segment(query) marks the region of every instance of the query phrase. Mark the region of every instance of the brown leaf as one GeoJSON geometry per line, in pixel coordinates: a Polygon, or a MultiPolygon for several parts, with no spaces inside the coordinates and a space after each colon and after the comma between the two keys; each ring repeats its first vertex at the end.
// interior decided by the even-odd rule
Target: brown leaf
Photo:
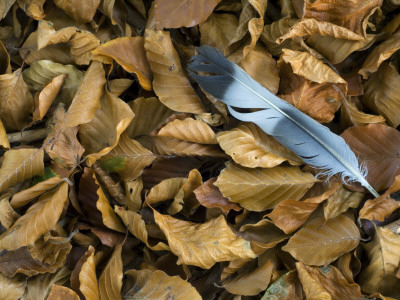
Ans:
{"type": "Polygon", "coordinates": [[[281,249],[288,252],[300,262],[310,265],[323,265],[328,264],[336,259],[341,255],[352,250],[358,245],[360,238],[359,230],[352,220],[343,215],[337,217],[332,219],[326,220],[322,217],[318,217],[313,219],[306,225],[291,237],[286,245],[281,249]]]}
{"type": "Polygon", "coordinates": [[[88,31],[80,30],[74,34],[72,38],[69,42],[71,56],[74,60],[76,64],[81,65],[89,65],[93,57],[92,51],[96,49],[100,45],[100,41],[95,35],[88,31]]]}
{"type": "Polygon", "coordinates": [[[0,273],[0,293],[2,296],[4,300],[16,300],[21,299],[24,293],[25,289],[26,282],[21,280],[17,278],[9,278],[5,276],[0,273]]]}
{"type": "Polygon", "coordinates": [[[361,272],[359,276],[360,287],[367,293],[379,292],[386,295],[397,298],[400,297],[400,292],[396,287],[399,285],[400,281],[396,276],[397,269],[400,262],[400,236],[386,228],[376,227],[376,234],[372,242],[365,244],[364,247],[368,255],[369,263],[361,272]]]}
{"type": "Polygon", "coordinates": [[[272,137],[268,135],[253,123],[246,123],[227,131],[220,131],[217,135],[218,142],[223,150],[237,163],[243,166],[251,168],[259,167],[268,168],[274,167],[286,161],[293,165],[297,165],[302,162],[295,154],[283,146],[272,137]]]}
{"type": "Polygon", "coordinates": [[[221,172],[215,185],[218,186],[223,195],[228,198],[231,202],[237,203],[244,208],[254,211],[261,211],[274,207],[280,202],[287,199],[292,199],[296,200],[300,199],[311,186],[318,180],[309,173],[302,173],[298,167],[282,167],[278,166],[270,169],[251,169],[245,168],[229,163],[227,167],[221,172]]]}
{"type": "Polygon", "coordinates": [[[186,76],[184,75],[179,57],[173,45],[169,32],[163,31],[147,30],[145,38],[145,46],[147,58],[154,76],[153,85],[154,91],[159,98],[161,102],[171,109],[179,112],[200,113],[206,112],[200,99],[197,95],[186,76]]]}
{"type": "Polygon", "coordinates": [[[124,78],[120,78],[118,79],[114,79],[109,81],[109,89],[110,93],[111,93],[118,97],[130,87],[134,81],[134,80],[124,78]]]}
{"type": "Polygon", "coordinates": [[[7,136],[6,131],[3,124],[0,119],[0,146],[6,149],[8,149],[10,148],[10,144],[7,136]]]}
{"type": "Polygon", "coordinates": [[[158,30],[165,28],[170,28],[191,27],[204,22],[212,12],[217,5],[222,0],[184,0],[180,1],[174,0],[170,1],[160,0],[156,0],[154,3],[156,25],[158,30]]]}
{"type": "Polygon", "coordinates": [[[149,64],[147,60],[144,45],[144,38],[139,36],[135,37],[123,37],[114,39],[96,48],[92,53],[96,55],[100,55],[112,58],[128,72],[136,74],[141,85],[146,90],[152,90],[151,84],[152,76],[149,64]]]}
{"type": "Polygon", "coordinates": [[[197,291],[191,284],[177,276],[169,276],[162,271],[158,270],[153,271],[145,269],[141,270],[132,270],[127,271],[125,274],[128,278],[124,285],[122,293],[124,299],[166,299],[183,300],[187,299],[196,300],[201,300],[202,298],[197,291]]]}
{"type": "Polygon", "coordinates": [[[350,101],[345,97],[342,102],[341,115],[341,122],[342,126],[346,128],[353,126],[364,126],[375,123],[380,124],[385,124],[385,118],[379,115],[375,115],[367,114],[359,110],[354,103],[350,101]]]}
{"type": "Polygon", "coordinates": [[[0,3],[0,19],[3,19],[7,14],[10,9],[15,2],[17,0],[8,0],[0,3]]]}
{"type": "Polygon", "coordinates": [[[400,118],[398,113],[400,109],[400,97],[398,93],[398,88],[397,86],[400,81],[400,75],[392,65],[385,62],[382,63],[377,72],[371,75],[367,82],[365,82],[364,87],[365,93],[362,99],[362,103],[372,111],[383,116],[391,126],[396,127],[400,124],[400,118]]]}
{"type": "Polygon", "coordinates": [[[261,299],[262,300],[274,299],[275,296],[277,300],[300,300],[304,299],[303,291],[300,283],[298,277],[296,269],[286,273],[270,285],[270,286],[267,290],[264,295],[261,299]]]}
{"type": "Polygon", "coordinates": [[[120,294],[122,285],[123,271],[122,258],[121,260],[122,243],[121,245],[116,246],[110,258],[99,279],[99,290],[100,300],[107,300],[111,299],[120,300],[122,299],[120,294]]]}
{"type": "Polygon", "coordinates": [[[395,129],[385,125],[375,124],[371,124],[365,127],[353,127],[348,129],[341,135],[356,155],[360,163],[363,163],[368,171],[366,179],[377,191],[381,191],[389,187],[393,184],[395,176],[399,174],[400,160],[398,150],[400,143],[400,133],[395,129]]]}
{"type": "Polygon", "coordinates": [[[228,198],[224,197],[217,187],[214,184],[218,178],[216,177],[210,179],[197,188],[193,191],[196,197],[200,204],[208,208],[216,207],[221,208],[224,212],[228,213],[232,209],[239,212],[242,208],[238,205],[229,201],[228,198]]]}
{"type": "Polygon", "coordinates": [[[20,216],[17,212],[15,212],[9,201],[10,195],[6,194],[1,196],[0,205],[0,223],[3,227],[7,229],[11,227],[13,224],[20,216]]]}
{"type": "Polygon", "coordinates": [[[342,299],[357,300],[363,297],[360,287],[356,283],[349,284],[341,272],[333,266],[319,267],[313,267],[305,265],[299,261],[296,266],[301,283],[307,299],[342,299]]]}
{"type": "Polygon", "coordinates": [[[78,295],[72,290],[66,287],[54,284],[46,300],[78,300],[80,299],[78,295]]]}
{"type": "Polygon", "coordinates": [[[56,191],[44,195],[33,205],[28,209],[26,213],[15,222],[12,227],[0,236],[0,248],[10,250],[14,250],[31,244],[41,235],[51,230],[55,225],[64,209],[65,204],[68,199],[68,184],[64,181],[56,191]]]}
{"type": "Polygon", "coordinates": [[[183,264],[192,265],[207,269],[211,268],[216,262],[227,261],[238,259],[254,258],[255,256],[250,247],[250,243],[235,235],[227,224],[223,216],[213,219],[203,224],[198,224],[177,219],[167,215],[160,214],[154,210],[154,215],[155,221],[167,238],[170,249],[178,258],[177,264],[183,264]]]}
{"type": "Polygon", "coordinates": [[[100,0],[93,0],[85,1],[85,3],[81,3],[80,1],[76,0],[55,0],[54,2],[58,7],[62,9],[70,16],[75,20],[81,23],[85,23],[92,20],[100,3],[100,0]]]}
{"type": "Polygon", "coordinates": [[[29,123],[30,115],[33,110],[33,99],[28,86],[23,79],[20,68],[11,74],[6,74],[0,75],[0,117],[4,126],[7,131],[21,130],[29,123]]]}
{"type": "Polygon", "coordinates": [[[31,178],[36,175],[42,175],[44,170],[44,165],[43,161],[44,153],[43,149],[20,149],[16,150],[11,150],[7,151],[4,155],[4,159],[0,171],[0,191],[3,191],[8,188],[27,179],[31,178]]]}
{"type": "Polygon", "coordinates": [[[46,16],[43,9],[43,6],[46,0],[18,0],[19,7],[25,11],[27,15],[31,17],[36,20],[40,20],[44,18],[46,16]]]}

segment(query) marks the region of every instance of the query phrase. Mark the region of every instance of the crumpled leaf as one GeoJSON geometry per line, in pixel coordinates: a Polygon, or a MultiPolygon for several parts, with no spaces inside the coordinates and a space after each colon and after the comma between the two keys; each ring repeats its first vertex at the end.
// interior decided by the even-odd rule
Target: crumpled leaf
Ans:
{"type": "Polygon", "coordinates": [[[167,1],[163,0],[156,0],[154,3],[155,20],[157,29],[160,30],[164,28],[170,28],[191,27],[204,22],[212,12],[217,5],[222,0],[171,0],[167,1]]]}
{"type": "Polygon", "coordinates": [[[106,300],[113,299],[118,300],[122,299],[120,294],[122,285],[123,271],[122,259],[121,258],[122,244],[116,246],[110,258],[99,279],[99,290],[100,300],[106,300]]]}
{"type": "Polygon", "coordinates": [[[151,164],[157,157],[150,151],[145,148],[137,141],[129,138],[127,134],[123,133],[120,137],[119,141],[116,147],[112,149],[109,153],[100,158],[100,163],[102,168],[108,172],[113,173],[118,173],[124,181],[136,179],[139,175],[140,176],[144,168],[151,164]]]}
{"type": "Polygon", "coordinates": [[[304,299],[303,291],[300,283],[298,277],[296,269],[282,275],[281,277],[271,284],[261,299],[262,300],[276,299],[277,300],[300,300],[304,299]]]}
{"type": "Polygon", "coordinates": [[[116,206],[115,211],[122,220],[132,234],[141,241],[146,244],[146,246],[155,251],[170,250],[169,246],[162,242],[158,242],[155,244],[149,241],[148,233],[145,222],[143,220],[140,214],[135,212],[131,210],[125,210],[124,208],[116,206]]]}
{"type": "Polygon", "coordinates": [[[354,125],[357,126],[365,126],[373,123],[384,124],[386,119],[379,115],[375,115],[367,114],[361,111],[357,108],[355,104],[350,101],[345,97],[342,102],[341,113],[341,118],[342,126],[346,128],[346,127],[350,127],[354,125]]]}
{"type": "Polygon", "coordinates": [[[66,287],[55,284],[54,284],[46,300],[78,300],[80,299],[78,295],[72,290],[66,287]]]}
{"type": "Polygon", "coordinates": [[[359,276],[360,287],[367,293],[379,292],[388,296],[398,298],[400,293],[397,287],[399,285],[400,281],[395,275],[400,261],[400,236],[394,233],[389,229],[380,227],[376,227],[376,234],[372,242],[365,244],[364,247],[368,255],[369,263],[361,272],[359,276]]]}
{"type": "Polygon", "coordinates": [[[374,124],[370,124],[365,127],[353,127],[348,129],[341,135],[356,155],[360,162],[363,163],[368,171],[367,178],[368,182],[378,191],[381,191],[391,186],[394,181],[396,175],[400,175],[400,159],[398,156],[398,148],[400,144],[400,133],[395,129],[386,125],[374,124]]]}
{"type": "Polygon", "coordinates": [[[270,168],[278,165],[287,160],[292,165],[297,165],[301,163],[301,159],[299,158],[292,152],[283,146],[272,137],[268,135],[253,123],[246,123],[227,131],[220,131],[217,135],[218,142],[223,150],[237,163],[245,167],[253,168],[257,167],[270,168]]]}
{"type": "Polygon", "coordinates": [[[189,283],[178,276],[169,276],[165,273],[163,271],[157,270],[152,271],[147,269],[139,270],[132,270],[134,269],[126,271],[127,279],[123,287],[122,293],[124,299],[166,299],[183,300],[188,299],[197,300],[201,300],[202,298],[195,288],[189,283]]]}
{"type": "Polygon", "coordinates": [[[82,3],[78,0],[54,0],[54,2],[58,7],[62,9],[70,16],[75,20],[81,23],[85,23],[91,21],[93,18],[100,3],[100,0],[89,0],[82,3]]]}
{"type": "Polygon", "coordinates": [[[203,224],[198,224],[177,219],[167,215],[160,214],[156,211],[153,211],[156,224],[157,224],[167,237],[169,246],[171,250],[178,258],[177,264],[183,264],[192,265],[207,269],[211,268],[216,262],[227,261],[238,259],[254,258],[256,256],[251,249],[249,242],[235,235],[227,224],[225,219],[222,215],[203,224]]]}
{"type": "Polygon", "coordinates": [[[274,207],[280,202],[287,199],[292,199],[296,200],[300,199],[311,186],[318,180],[309,173],[302,173],[298,167],[283,167],[279,166],[268,169],[250,169],[238,166],[229,162],[226,167],[219,175],[215,185],[218,186],[223,195],[228,198],[231,202],[237,203],[244,208],[254,211],[261,211],[274,207]]]}
{"type": "Polygon", "coordinates": [[[0,119],[0,146],[6,149],[8,149],[10,148],[10,144],[7,136],[6,131],[3,124],[0,119]]]}
{"type": "Polygon", "coordinates": [[[55,225],[64,209],[65,204],[68,199],[68,184],[64,181],[56,191],[44,195],[33,205],[28,209],[26,213],[15,222],[12,227],[5,232],[0,237],[0,248],[10,250],[15,250],[21,247],[32,244],[39,236],[51,230],[55,225]]]}
{"type": "Polygon", "coordinates": [[[290,238],[288,243],[281,249],[288,252],[299,261],[308,265],[324,265],[328,264],[336,259],[341,255],[354,249],[358,244],[360,240],[360,234],[358,229],[352,220],[344,215],[339,215],[338,217],[327,220],[321,216],[313,219],[290,238]]]}
{"type": "Polygon", "coordinates": [[[119,64],[127,71],[136,74],[141,85],[146,90],[152,90],[151,84],[152,76],[149,64],[147,60],[144,45],[144,38],[139,36],[135,37],[123,37],[114,39],[96,48],[92,53],[95,55],[99,55],[111,58],[115,60],[119,64]]]}
{"type": "Polygon", "coordinates": [[[7,14],[11,7],[12,7],[16,0],[5,0],[7,1],[2,1],[0,4],[0,20],[4,18],[7,14]]]}
{"type": "MultiPolygon", "coordinates": [[[[10,228],[13,224],[20,216],[13,208],[10,204],[9,200],[11,196],[12,195],[10,195],[12,191],[4,193],[1,197],[0,202],[0,224],[6,229],[10,228]]],[[[11,190],[13,189],[12,187],[11,190]]]]}
{"type": "Polygon", "coordinates": [[[11,150],[7,151],[4,155],[4,159],[0,171],[0,191],[3,191],[8,188],[16,184],[32,177],[36,175],[42,175],[44,170],[44,165],[43,161],[44,153],[43,149],[20,149],[16,150],[11,150]]]}
{"type": "Polygon", "coordinates": [[[95,112],[94,117],[90,122],[81,125],[79,129],[79,135],[81,143],[85,149],[85,153],[90,155],[87,158],[89,167],[98,159],[102,156],[110,152],[118,143],[121,134],[128,126],[135,115],[134,114],[126,103],[116,96],[106,91],[105,95],[100,99],[101,109],[95,112]]]}
{"type": "Polygon", "coordinates": [[[3,299],[6,300],[17,300],[21,298],[23,296],[25,289],[26,282],[18,279],[16,278],[9,278],[5,276],[0,273],[0,295],[1,293],[3,299]]]}
{"type": "Polygon", "coordinates": [[[398,93],[398,85],[400,81],[400,75],[392,65],[385,62],[382,63],[377,72],[371,75],[364,85],[365,94],[362,98],[362,103],[372,111],[383,116],[391,126],[396,127],[400,124],[400,118],[398,112],[400,109],[400,97],[398,93]]]}
{"type": "Polygon", "coordinates": [[[338,269],[330,265],[322,267],[313,267],[309,266],[297,261],[296,266],[301,283],[307,299],[326,299],[328,300],[339,299],[360,300],[363,296],[361,292],[360,286],[354,283],[348,283],[346,279],[338,269]]]}
{"type": "Polygon", "coordinates": [[[159,98],[161,102],[169,108],[176,111],[194,113],[204,113],[205,111],[202,102],[195,92],[189,81],[183,72],[179,57],[173,45],[169,32],[165,31],[146,30],[145,41],[146,56],[150,65],[150,68],[154,75],[153,86],[154,91],[159,98]]]}
{"type": "Polygon", "coordinates": [[[21,73],[21,69],[19,69],[10,74],[6,74],[0,75],[0,118],[6,130],[9,131],[21,130],[29,123],[30,115],[33,110],[33,99],[28,87],[23,78],[21,73]]]}
{"type": "Polygon", "coordinates": [[[18,0],[19,7],[25,11],[27,15],[31,17],[36,20],[40,20],[44,18],[46,16],[44,12],[43,6],[46,0],[18,0]]]}

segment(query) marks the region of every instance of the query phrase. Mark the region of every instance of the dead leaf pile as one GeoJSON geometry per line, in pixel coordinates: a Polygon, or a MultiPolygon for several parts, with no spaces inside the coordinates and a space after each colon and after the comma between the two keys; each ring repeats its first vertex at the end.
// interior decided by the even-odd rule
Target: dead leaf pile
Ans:
{"type": "Polygon", "coordinates": [[[50,300],[63,299],[99,300],[138,299],[261,299],[265,300],[340,299],[400,299],[400,134],[397,128],[400,124],[400,2],[392,0],[98,0],[0,0],[0,300],[50,300]],[[359,185],[341,182],[338,177],[324,178],[292,152],[252,123],[240,123],[231,116],[223,103],[200,89],[186,68],[200,45],[214,46],[267,89],[343,137],[367,172],[367,180],[382,196],[375,198],[359,185]]]}

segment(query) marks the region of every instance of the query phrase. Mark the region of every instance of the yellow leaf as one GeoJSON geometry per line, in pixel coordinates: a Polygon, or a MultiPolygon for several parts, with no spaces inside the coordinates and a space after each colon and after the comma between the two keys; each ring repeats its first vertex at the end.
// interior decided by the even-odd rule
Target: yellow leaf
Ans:
{"type": "Polygon", "coordinates": [[[146,244],[146,246],[155,251],[160,251],[165,250],[170,251],[169,246],[162,242],[157,242],[154,246],[149,242],[148,231],[147,233],[146,225],[142,218],[140,214],[130,210],[125,210],[124,208],[116,206],[115,211],[122,220],[132,234],[141,241],[146,244]]]}
{"type": "Polygon", "coordinates": [[[197,266],[206,269],[211,268],[216,262],[227,261],[238,259],[254,258],[256,256],[251,249],[249,242],[235,235],[229,227],[224,217],[220,216],[203,224],[198,224],[177,219],[167,215],[160,214],[154,210],[154,217],[156,223],[164,233],[168,240],[168,243],[171,250],[178,258],[177,264],[184,264],[197,266]]]}
{"type": "Polygon", "coordinates": [[[7,136],[6,131],[3,124],[0,119],[0,146],[6,149],[8,149],[10,148],[10,144],[7,136]]]}
{"type": "Polygon", "coordinates": [[[122,285],[123,271],[122,259],[121,258],[122,244],[116,246],[110,258],[99,279],[99,290],[100,300],[111,300],[109,299],[121,300],[121,293],[120,295],[122,285]]]}
{"type": "Polygon", "coordinates": [[[258,167],[269,168],[274,167],[286,161],[293,165],[297,165],[301,163],[301,160],[292,152],[283,146],[272,137],[268,135],[257,126],[252,123],[246,123],[227,131],[220,131],[217,135],[218,142],[226,154],[230,155],[235,162],[245,167],[253,168],[258,167]]]}
{"type": "Polygon", "coordinates": [[[134,80],[123,78],[119,78],[121,79],[114,79],[109,81],[109,89],[110,93],[111,93],[118,97],[131,86],[134,81],[134,80]]]}
{"type": "Polygon", "coordinates": [[[167,1],[157,0],[154,3],[156,25],[157,23],[157,29],[170,28],[191,27],[204,22],[212,12],[213,10],[221,0],[171,0],[167,1]]]}
{"type": "Polygon", "coordinates": [[[153,271],[145,269],[141,270],[130,270],[125,273],[127,276],[127,283],[124,287],[122,292],[124,299],[165,299],[184,300],[188,299],[195,300],[201,300],[202,298],[195,288],[189,283],[178,276],[169,276],[162,271],[158,270],[153,271]]]}
{"type": "Polygon", "coordinates": [[[94,61],[92,63],[86,72],[75,94],[71,104],[67,112],[65,119],[65,125],[68,127],[72,127],[91,122],[95,116],[96,111],[101,108],[101,104],[100,100],[104,92],[105,80],[105,73],[101,63],[94,61]]]}
{"type": "Polygon", "coordinates": [[[219,187],[224,196],[229,198],[230,201],[238,204],[247,209],[254,211],[262,211],[274,207],[280,202],[287,199],[299,200],[314,183],[318,181],[311,173],[302,173],[298,167],[283,167],[279,166],[268,169],[250,169],[238,166],[228,162],[227,167],[221,172],[215,185],[219,187]]]}
{"type": "Polygon", "coordinates": [[[9,131],[21,130],[29,123],[30,115],[33,110],[33,99],[28,86],[23,79],[20,68],[13,73],[0,75],[0,118],[6,130],[9,131]]]}
{"type": "Polygon", "coordinates": [[[1,297],[5,300],[16,300],[21,299],[24,293],[25,289],[25,282],[20,280],[21,279],[13,278],[9,278],[0,273],[0,291],[1,297]]]}
{"type": "Polygon", "coordinates": [[[139,82],[144,89],[150,91],[152,90],[151,84],[152,76],[149,64],[147,60],[144,45],[144,38],[139,36],[135,37],[123,37],[114,39],[96,48],[92,53],[96,55],[100,55],[112,58],[126,70],[131,73],[135,73],[137,75],[139,82]]]}
{"type": "Polygon", "coordinates": [[[41,235],[53,229],[64,209],[65,204],[68,200],[68,184],[64,181],[56,191],[45,194],[33,205],[29,208],[25,214],[16,221],[12,227],[0,236],[0,249],[14,250],[31,244],[41,235]]]}
{"type": "Polygon", "coordinates": [[[27,15],[31,17],[36,20],[40,20],[44,18],[46,16],[43,9],[43,6],[46,0],[18,0],[19,7],[25,11],[27,15]]]}
{"type": "Polygon", "coordinates": [[[76,64],[81,65],[89,65],[93,57],[92,51],[96,49],[100,45],[100,41],[95,35],[88,31],[80,30],[74,34],[72,38],[69,42],[71,56],[74,60],[76,64]]]}
{"type": "Polygon", "coordinates": [[[368,255],[369,263],[361,272],[359,276],[359,281],[363,291],[369,293],[378,292],[391,297],[400,298],[400,292],[398,288],[400,283],[400,279],[395,276],[400,262],[400,236],[394,233],[389,229],[380,227],[376,227],[376,233],[373,241],[365,244],[364,247],[368,255]]]}
{"type": "Polygon", "coordinates": [[[173,199],[183,185],[187,182],[187,178],[169,178],[162,181],[158,184],[152,187],[150,191],[146,197],[146,202],[148,205],[155,206],[159,203],[168,200],[173,199]]]}
{"type": "Polygon", "coordinates": [[[7,151],[4,155],[4,160],[0,170],[0,191],[3,191],[8,188],[16,184],[32,177],[36,175],[42,175],[44,169],[44,165],[43,161],[44,153],[43,149],[20,149],[16,150],[11,150],[7,151]]]}
{"type": "Polygon", "coordinates": [[[75,20],[81,23],[85,23],[91,21],[93,18],[100,3],[100,0],[88,0],[84,2],[77,0],[55,0],[54,2],[58,7],[62,9],[70,16],[75,20]]]}
{"type": "Polygon", "coordinates": [[[288,240],[290,241],[281,249],[288,252],[300,262],[310,265],[324,265],[328,264],[336,259],[341,255],[352,250],[358,245],[360,238],[359,230],[352,220],[343,215],[339,215],[338,217],[327,220],[325,218],[321,217],[314,218],[288,240]]]}
{"type": "Polygon", "coordinates": [[[200,113],[205,113],[203,105],[187,78],[184,74],[178,54],[173,45],[169,32],[163,31],[147,30],[145,37],[145,46],[147,58],[154,76],[153,85],[154,91],[159,98],[161,102],[171,109],[179,112],[200,113]]]}

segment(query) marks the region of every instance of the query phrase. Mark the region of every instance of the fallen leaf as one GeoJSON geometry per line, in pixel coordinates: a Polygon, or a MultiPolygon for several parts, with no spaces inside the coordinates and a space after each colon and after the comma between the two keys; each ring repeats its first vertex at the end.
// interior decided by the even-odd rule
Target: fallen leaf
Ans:
{"type": "Polygon", "coordinates": [[[92,50],[93,51],[100,46],[100,41],[95,35],[88,31],[80,30],[74,34],[72,38],[69,42],[71,56],[77,65],[89,65],[93,58],[92,50]]]}
{"type": "Polygon", "coordinates": [[[3,124],[0,118],[0,146],[6,149],[8,149],[10,148],[10,144],[7,136],[6,131],[3,124]]]}
{"type": "Polygon", "coordinates": [[[289,242],[281,249],[288,252],[300,262],[310,265],[326,265],[333,261],[343,254],[354,249],[358,244],[360,240],[360,233],[353,221],[344,215],[339,215],[338,217],[327,220],[321,216],[313,219],[289,239],[289,242]]]}
{"type": "Polygon", "coordinates": [[[111,93],[118,97],[123,93],[131,86],[134,81],[134,80],[122,78],[118,79],[116,79],[109,81],[109,89],[110,93],[111,93]]]}
{"type": "Polygon", "coordinates": [[[121,245],[116,246],[107,264],[101,274],[99,281],[99,295],[101,300],[116,299],[114,300],[122,299],[120,294],[122,285],[123,271],[122,258],[121,260],[122,243],[121,245]]]}
{"type": "Polygon", "coordinates": [[[299,200],[310,187],[318,180],[309,173],[302,173],[298,167],[283,167],[279,166],[268,169],[253,169],[245,168],[229,163],[219,176],[215,184],[218,186],[223,195],[228,198],[231,202],[237,203],[244,208],[254,211],[261,211],[274,207],[280,202],[287,199],[299,200]]]}
{"type": "Polygon", "coordinates": [[[262,300],[274,299],[281,300],[299,300],[304,299],[303,291],[300,283],[298,277],[296,269],[291,271],[283,275],[277,280],[271,284],[261,299],[262,300]]]}
{"type": "Polygon", "coordinates": [[[153,271],[145,269],[141,270],[132,270],[125,272],[127,279],[123,287],[122,293],[124,299],[166,299],[183,300],[188,299],[197,300],[201,300],[202,298],[195,288],[191,284],[177,276],[169,276],[162,271],[158,270],[153,271]]]}
{"type": "Polygon", "coordinates": [[[5,194],[1,196],[0,205],[0,223],[3,227],[7,229],[11,227],[14,223],[20,216],[13,208],[10,204],[9,199],[10,199],[10,195],[9,193],[5,193],[5,194]]]}
{"type": "Polygon", "coordinates": [[[44,18],[46,16],[44,12],[43,6],[46,0],[18,0],[19,7],[25,11],[27,15],[31,17],[36,20],[40,20],[44,18]]]}
{"type": "Polygon", "coordinates": [[[204,113],[205,111],[202,102],[195,92],[189,81],[183,72],[179,57],[173,45],[169,32],[163,31],[147,30],[146,33],[144,46],[146,50],[146,55],[154,76],[153,86],[154,91],[159,98],[161,102],[169,108],[176,111],[194,113],[204,113]]]}
{"type": "Polygon", "coordinates": [[[15,2],[17,0],[6,0],[0,4],[0,19],[2,19],[6,16],[8,12],[15,2]]]}
{"type": "Polygon", "coordinates": [[[342,102],[341,114],[342,126],[345,128],[353,126],[365,126],[369,124],[385,124],[385,118],[379,115],[375,115],[367,114],[361,111],[357,108],[355,104],[350,101],[345,97],[342,102]]]}
{"type": "Polygon", "coordinates": [[[79,1],[75,0],[55,0],[54,2],[58,7],[62,9],[70,16],[75,20],[81,23],[85,23],[91,21],[93,18],[100,3],[100,0],[90,0],[83,3],[79,1]]]}
{"type": "Polygon", "coordinates": [[[167,215],[160,214],[154,210],[154,217],[156,223],[164,233],[168,240],[168,243],[171,250],[178,258],[177,264],[182,264],[192,265],[207,269],[212,267],[217,262],[228,261],[240,258],[254,258],[255,255],[251,249],[249,242],[235,235],[227,224],[225,219],[222,215],[203,224],[198,224],[177,219],[167,215]]]}
{"type": "Polygon", "coordinates": [[[9,278],[5,276],[0,273],[0,292],[4,300],[16,300],[20,299],[23,295],[25,290],[25,286],[26,282],[21,280],[19,280],[16,278],[9,278]]]}
{"type": "Polygon", "coordinates": [[[157,29],[170,28],[191,27],[204,22],[212,12],[217,5],[222,0],[186,0],[180,1],[174,0],[170,1],[160,0],[156,0],[154,4],[155,18],[157,29]]]}
{"type": "Polygon", "coordinates": [[[66,287],[54,284],[46,300],[78,300],[80,299],[78,295],[72,290],[66,287]]]}
{"type": "Polygon", "coordinates": [[[144,37],[123,37],[112,40],[96,48],[92,53],[95,55],[100,55],[112,58],[128,72],[136,74],[142,87],[146,90],[152,90],[151,84],[152,76],[149,64],[147,61],[144,45],[144,37]]]}

